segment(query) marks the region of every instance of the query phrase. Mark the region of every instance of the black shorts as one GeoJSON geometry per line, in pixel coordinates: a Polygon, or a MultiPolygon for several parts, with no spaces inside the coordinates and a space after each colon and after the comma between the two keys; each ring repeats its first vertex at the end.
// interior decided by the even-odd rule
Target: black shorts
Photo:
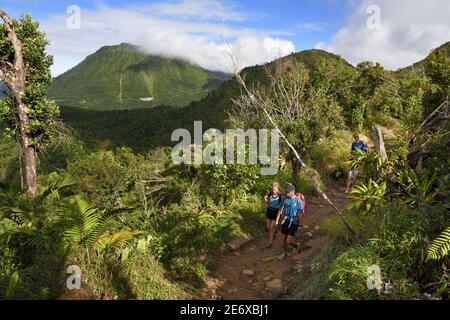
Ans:
{"type": "Polygon", "coordinates": [[[299,226],[298,224],[294,224],[294,222],[290,223],[289,219],[288,221],[287,219],[283,224],[281,228],[281,233],[284,235],[295,237],[297,232],[299,228],[299,226]]]}
{"type": "Polygon", "coordinates": [[[279,209],[268,208],[266,213],[266,217],[269,221],[270,220],[276,221],[278,215],[279,209]]]}

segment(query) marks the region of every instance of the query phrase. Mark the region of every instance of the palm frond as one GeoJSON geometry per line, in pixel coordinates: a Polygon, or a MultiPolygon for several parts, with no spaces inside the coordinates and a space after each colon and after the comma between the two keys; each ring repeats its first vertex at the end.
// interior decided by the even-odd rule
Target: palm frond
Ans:
{"type": "Polygon", "coordinates": [[[0,298],[5,299],[11,299],[15,290],[20,279],[20,276],[17,270],[15,272],[8,276],[4,277],[0,279],[0,298]]]}
{"type": "Polygon", "coordinates": [[[9,203],[14,202],[25,192],[18,185],[6,183],[4,182],[0,182],[0,193],[3,201],[4,201],[9,203]]]}
{"type": "Polygon", "coordinates": [[[45,199],[50,195],[54,195],[59,198],[59,191],[63,189],[74,185],[75,183],[74,179],[70,175],[66,175],[66,176],[55,178],[56,179],[52,182],[50,184],[36,199],[37,202],[41,202],[45,199]]]}
{"type": "Polygon", "coordinates": [[[64,237],[67,242],[79,245],[90,246],[96,239],[98,235],[99,224],[101,223],[102,218],[97,209],[92,206],[86,201],[79,196],[75,196],[67,201],[64,206],[67,211],[67,218],[64,224],[64,237]]]}

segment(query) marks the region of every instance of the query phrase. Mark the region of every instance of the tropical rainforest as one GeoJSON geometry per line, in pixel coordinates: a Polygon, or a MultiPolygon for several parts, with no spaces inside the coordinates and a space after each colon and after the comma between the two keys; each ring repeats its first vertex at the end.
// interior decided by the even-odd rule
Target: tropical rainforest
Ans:
{"type": "MultiPolygon", "coordinates": [[[[337,214],[322,220],[315,236],[325,239],[314,254],[302,260],[302,267],[290,275],[289,292],[277,297],[290,299],[450,299],[450,289],[449,126],[450,42],[433,50],[427,58],[405,69],[390,72],[377,62],[364,61],[353,67],[340,56],[319,50],[302,51],[263,65],[246,68],[238,76],[213,73],[179,60],[145,55],[130,45],[104,47],[73,69],[53,80],[48,72],[53,58],[46,53],[47,38],[29,15],[17,20],[6,20],[0,27],[0,49],[3,96],[0,102],[0,298],[5,299],[204,299],[203,291],[218,268],[218,259],[234,252],[227,244],[245,235],[264,237],[265,205],[263,197],[275,180],[283,186],[290,182],[312,202],[319,199],[316,183],[326,192],[343,193],[348,170],[357,166],[361,168],[361,175],[341,210],[348,227],[337,214]],[[195,120],[202,120],[204,128],[280,128],[291,146],[281,139],[280,170],[275,176],[261,176],[258,165],[176,165],[171,160],[171,133],[178,128],[192,129],[195,120]],[[349,151],[355,132],[369,145],[370,152],[352,158],[349,151]],[[373,264],[378,266],[383,287],[373,291],[367,286],[368,270],[373,264]],[[19,97],[14,93],[19,80],[17,53],[19,43],[25,63],[23,92],[19,97]],[[70,291],[66,284],[74,266],[81,274],[81,290],[70,291]],[[373,136],[374,127],[382,132],[386,153],[381,155],[373,136]],[[291,145],[313,173],[313,179],[293,155],[291,145]],[[31,151],[36,156],[35,181],[30,178],[31,151]],[[28,122],[23,126],[20,109],[27,106],[28,122]],[[265,109],[251,101],[256,95],[265,109]],[[238,79],[244,79],[247,90],[238,79]],[[147,102],[139,98],[155,98],[147,102]]],[[[320,211],[310,209],[308,216],[321,215],[320,211]]]]}

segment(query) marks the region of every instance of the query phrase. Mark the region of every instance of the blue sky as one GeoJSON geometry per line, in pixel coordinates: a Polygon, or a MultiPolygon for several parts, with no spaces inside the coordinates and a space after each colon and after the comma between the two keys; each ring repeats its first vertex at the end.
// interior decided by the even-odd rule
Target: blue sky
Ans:
{"type": "Polygon", "coordinates": [[[74,66],[102,46],[128,42],[140,45],[149,53],[185,58],[206,68],[228,71],[230,67],[223,52],[228,47],[234,48],[240,55],[241,67],[269,61],[293,51],[315,48],[323,49],[340,54],[352,63],[367,60],[379,61],[391,69],[401,67],[424,57],[433,48],[449,40],[450,26],[447,20],[450,15],[450,1],[430,0],[426,1],[416,0],[249,0],[242,1],[228,0],[137,0],[129,1],[107,0],[98,1],[76,0],[65,1],[51,0],[2,0],[0,7],[14,17],[19,17],[22,12],[30,12],[41,24],[51,42],[49,50],[55,57],[55,64],[52,71],[55,76],[74,66]],[[66,22],[72,15],[66,11],[71,4],[80,8],[80,28],[69,29],[66,22]],[[380,19],[380,28],[369,29],[367,20],[373,18],[380,19]]]}
{"type": "MultiPolygon", "coordinates": [[[[357,1],[309,0],[243,0],[245,1],[224,2],[231,5],[236,11],[246,14],[248,20],[240,21],[226,21],[227,25],[265,30],[269,29],[283,31],[291,34],[284,37],[290,39],[299,50],[313,47],[320,41],[325,41],[330,39],[342,25],[348,15],[357,1]]],[[[23,12],[31,12],[34,18],[39,20],[47,19],[53,15],[65,13],[67,8],[71,5],[76,4],[82,9],[93,9],[102,4],[117,8],[145,5],[164,2],[171,3],[176,3],[177,1],[130,0],[126,1],[112,0],[95,1],[81,0],[5,0],[5,9],[17,18],[23,12]]]]}

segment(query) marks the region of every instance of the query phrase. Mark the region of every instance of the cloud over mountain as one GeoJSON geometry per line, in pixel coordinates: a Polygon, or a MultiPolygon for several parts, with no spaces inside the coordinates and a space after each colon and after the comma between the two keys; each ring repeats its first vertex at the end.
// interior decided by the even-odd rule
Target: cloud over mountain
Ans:
{"type": "MultiPolygon", "coordinates": [[[[76,56],[79,61],[87,55],[95,51],[103,45],[112,45],[124,42],[132,43],[143,47],[148,53],[185,59],[207,69],[227,72],[231,71],[230,60],[226,53],[230,46],[240,54],[240,68],[269,61],[295,51],[295,45],[290,41],[281,39],[283,32],[247,29],[239,27],[230,27],[225,24],[231,21],[240,21],[248,18],[248,14],[237,10],[232,6],[226,5],[219,1],[185,0],[177,3],[153,4],[147,6],[119,8],[100,5],[93,9],[81,9],[80,29],[68,29],[67,24],[68,14],[54,15],[45,20],[41,20],[41,24],[51,40],[50,52],[59,57],[76,56]]],[[[56,62],[56,74],[64,66],[57,63],[68,63],[63,58],[56,62]]]]}
{"type": "MultiPolygon", "coordinates": [[[[395,69],[407,66],[426,57],[431,50],[450,40],[450,1],[432,0],[423,1],[419,0],[364,0],[343,26],[328,43],[319,43],[316,47],[340,54],[352,63],[357,63],[364,60],[378,61],[389,69],[395,69]],[[367,27],[367,20],[375,18],[373,8],[374,4],[379,8],[380,28],[371,28],[367,27]]],[[[369,25],[373,21],[369,20],[369,25]]]]}

